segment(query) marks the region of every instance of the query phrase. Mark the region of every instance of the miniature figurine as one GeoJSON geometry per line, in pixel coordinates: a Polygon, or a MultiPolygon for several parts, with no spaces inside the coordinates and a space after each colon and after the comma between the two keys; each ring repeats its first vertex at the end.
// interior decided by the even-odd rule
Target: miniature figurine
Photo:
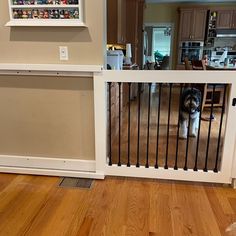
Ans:
{"type": "Polygon", "coordinates": [[[38,19],[39,18],[38,11],[39,10],[33,10],[32,18],[34,19],[38,19]]]}
{"type": "Polygon", "coordinates": [[[53,4],[53,0],[47,0],[47,4],[53,4]]]}
{"type": "Polygon", "coordinates": [[[54,17],[55,19],[59,19],[60,17],[59,12],[60,11],[56,10],[54,12],[54,17]]]}
{"type": "Polygon", "coordinates": [[[58,5],[60,4],[60,0],[55,0],[55,4],[58,5]]]}
{"type": "Polygon", "coordinates": [[[54,10],[49,10],[48,13],[49,13],[49,17],[50,19],[54,19],[54,10]]]}
{"type": "Polygon", "coordinates": [[[18,10],[18,18],[22,18],[22,14],[23,14],[22,10],[18,10]]]}
{"type": "Polygon", "coordinates": [[[71,10],[69,12],[69,19],[74,19],[74,12],[75,11],[71,10]]]}
{"type": "Polygon", "coordinates": [[[64,17],[65,19],[69,19],[69,12],[70,11],[66,10],[64,12],[64,17]]]}
{"type": "Polygon", "coordinates": [[[30,10],[28,10],[27,14],[28,12],[28,18],[32,19],[32,11],[30,10]]]}
{"type": "Polygon", "coordinates": [[[43,17],[44,19],[48,19],[49,18],[49,14],[47,10],[45,10],[44,13],[43,17]]]}
{"type": "Polygon", "coordinates": [[[18,11],[17,10],[13,10],[13,17],[14,19],[18,19],[19,18],[18,11]]]}
{"type": "Polygon", "coordinates": [[[25,10],[23,10],[22,14],[22,18],[25,19],[29,18],[28,17],[27,11],[25,10]]]}
{"type": "Polygon", "coordinates": [[[39,16],[38,14],[39,18],[39,19],[43,19],[44,17],[44,11],[43,10],[39,10],[39,16]]]}
{"type": "Polygon", "coordinates": [[[67,0],[61,0],[61,4],[67,4],[67,0]]]}
{"type": "Polygon", "coordinates": [[[60,10],[59,14],[60,12],[60,19],[64,19],[64,10],[60,10]]]}
{"type": "Polygon", "coordinates": [[[75,10],[74,13],[74,17],[75,19],[79,19],[79,14],[78,10],[75,10]]]}

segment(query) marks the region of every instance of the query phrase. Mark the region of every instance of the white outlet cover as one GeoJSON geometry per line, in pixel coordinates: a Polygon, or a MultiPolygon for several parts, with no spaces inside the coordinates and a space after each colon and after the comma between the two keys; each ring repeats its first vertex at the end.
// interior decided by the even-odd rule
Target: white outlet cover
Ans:
{"type": "Polygon", "coordinates": [[[59,48],[60,60],[68,60],[68,47],[66,46],[60,46],[59,48]]]}

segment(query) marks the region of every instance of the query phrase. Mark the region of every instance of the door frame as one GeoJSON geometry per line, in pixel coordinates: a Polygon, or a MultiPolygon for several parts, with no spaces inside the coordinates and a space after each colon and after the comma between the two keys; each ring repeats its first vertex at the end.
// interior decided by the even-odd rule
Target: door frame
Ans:
{"type": "MultiPolygon", "coordinates": [[[[145,31],[145,27],[151,27],[155,28],[162,27],[171,27],[172,31],[171,29],[171,37],[170,54],[170,70],[174,69],[172,67],[174,63],[173,62],[174,58],[173,57],[174,43],[174,39],[175,33],[174,35],[175,29],[175,23],[171,22],[165,23],[167,22],[164,22],[160,23],[144,23],[144,29],[145,31]]],[[[153,42],[153,39],[152,40],[153,42]]]]}

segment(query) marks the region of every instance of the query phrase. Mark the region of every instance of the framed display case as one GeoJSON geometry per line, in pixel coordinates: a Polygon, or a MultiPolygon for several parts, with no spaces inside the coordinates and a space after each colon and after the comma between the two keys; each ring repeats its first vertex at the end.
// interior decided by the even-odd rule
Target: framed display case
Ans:
{"type": "Polygon", "coordinates": [[[10,20],[5,26],[76,26],[85,26],[83,19],[83,0],[8,0],[9,4],[9,8],[10,20]]]}

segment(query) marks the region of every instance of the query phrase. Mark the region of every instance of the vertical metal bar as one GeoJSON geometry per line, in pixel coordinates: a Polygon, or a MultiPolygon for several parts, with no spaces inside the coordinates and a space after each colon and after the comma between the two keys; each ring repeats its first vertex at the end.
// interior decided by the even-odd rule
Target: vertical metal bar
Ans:
{"type": "Polygon", "coordinates": [[[179,108],[178,123],[177,133],[176,148],[176,153],[175,162],[174,169],[177,170],[178,170],[178,155],[179,141],[179,137],[180,121],[180,114],[181,108],[182,96],[183,84],[180,84],[180,88],[179,103],[179,108]]]}
{"type": "Polygon", "coordinates": [[[130,120],[131,122],[130,117],[131,119],[130,115],[130,111],[131,99],[131,84],[129,81],[128,86],[129,90],[128,91],[129,102],[128,103],[128,161],[127,166],[130,167],[130,120]]]}
{"type": "Polygon", "coordinates": [[[121,82],[118,82],[119,90],[119,146],[118,159],[119,157],[118,162],[118,166],[121,166],[121,82]]]}
{"type": "Polygon", "coordinates": [[[140,143],[140,117],[141,101],[141,85],[143,84],[139,83],[138,84],[138,127],[137,142],[137,160],[136,167],[140,167],[139,161],[140,143]]]}
{"type": "Polygon", "coordinates": [[[172,83],[170,83],[169,88],[170,86],[169,95],[169,102],[168,113],[168,117],[167,132],[167,138],[166,151],[166,155],[165,164],[164,168],[167,169],[168,169],[168,156],[169,140],[169,135],[170,119],[171,104],[172,94],[172,83]]]}
{"type": "Polygon", "coordinates": [[[149,168],[149,141],[150,125],[150,113],[151,97],[151,89],[152,83],[147,84],[149,85],[148,103],[148,118],[147,133],[147,146],[146,150],[147,148],[146,155],[146,163],[145,167],[148,168],[149,168]]]}
{"type": "Polygon", "coordinates": [[[113,165],[112,164],[112,146],[111,133],[112,135],[111,131],[112,133],[111,120],[111,82],[108,82],[108,88],[109,92],[108,90],[109,102],[109,166],[113,165]]]}
{"type": "Polygon", "coordinates": [[[218,172],[218,168],[219,152],[221,140],[221,134],[222,130],[223,120],[225,110],[225,106],[226,90],[227,86],[228,85],[224,84],[224,90],[223,101],[221,115],[220,123],[219,132],[218,139],[217,150],[216,159],[214,171],[216,173],[218,172]]]}
{"type": "Polygon", "coordinates": [[[191,112],[192,102],[192,98],[193,88],[191,83],[191,92],[190,103],[190,107],[188,121],[188,126],[187,139],[186,148],[185,161],[184,170],[187,171],[188,169],[188,155],[189,139],[190,134],[191,118],[191,112]]]}
{"type": "Polygon", "coordinates": [[[159,83],[159,97],[158,106],[157,125],[157,133],[156,137],[157,135],[156,150],[156,159],[155,168],[158,168],[158,164],[159,150],[158,151],[159,144],[159,140],[160,124],[160,115],[161,101],[162,87],[162,83],[159,83]]]}
{"type": "Polygon", "coordinates": [[[208,170],[208,161],[209,147],[211,135],[211,129],[212,121],[213,113],[214,103],[215,89],[216,85],[214,83],[213,87],[213,91],[211,105],[210,119],[209,123],[208,134],[207,147],[206,152],[205,163],[204,172],[207,172],[208,170]]]}
{"type": "Polygon", "coordinates": [[[201,122],[202,110],[203,102],[204,90],[201,94],[201,100],[200,104],[199,119],[198,129],[197,140],[196,151],[195,162],[194,169],[192,170],[197,171],[198,171],[198,161],[199,145],[200,140],[201,126],[201,122]]]}

